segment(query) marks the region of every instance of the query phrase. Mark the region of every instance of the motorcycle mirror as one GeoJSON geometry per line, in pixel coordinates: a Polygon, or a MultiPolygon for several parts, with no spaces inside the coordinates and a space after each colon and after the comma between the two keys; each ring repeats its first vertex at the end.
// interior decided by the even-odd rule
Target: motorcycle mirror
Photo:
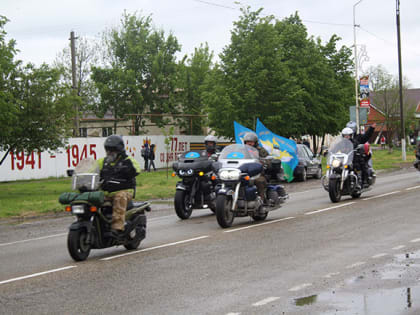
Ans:
{"type": "Polygon", "coordinates": [[[67,176],[72,177],[74,173],[74,170],[68,170],[66,171],[67,175],[67,176]]]}

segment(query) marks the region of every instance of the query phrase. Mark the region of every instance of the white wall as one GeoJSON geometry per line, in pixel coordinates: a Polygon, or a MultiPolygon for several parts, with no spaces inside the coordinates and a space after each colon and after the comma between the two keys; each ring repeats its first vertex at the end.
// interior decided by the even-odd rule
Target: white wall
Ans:
{"type": "MultiPolygon", "coordinates": [[[[92,137],[94,138],[70,138],[66,148],[51,153],[47,152],[35,153],[25,155],[21,152],[9,154],[3,163],[0,167],[0,182],[28,179],[38,179],[42,178],[66,176],[66,169],[73,169],[81,159],[88,157],[96,159],[104,157],[105,153],[103,145],[106,138],[92,137]]],[[[151,143],[156,145],[155,164],[157,168],[166,167],[166,159],[168,158],[170,167],[173,161],[177,159],[177,154],[190,150],[190,142],[204,142],[204,136],[196,136],[174,135],[170,144],[168,153],[167,154],[164,141],[165,137],[163,136],[123,136],[126,147],[126,153],[138,161],[143,171],[145,162],[141,156],[140,150],[146,139],[151,140],[151,143]]],[[[4,156],[5,152],[0,152],[0,159],[4,156]]]]}

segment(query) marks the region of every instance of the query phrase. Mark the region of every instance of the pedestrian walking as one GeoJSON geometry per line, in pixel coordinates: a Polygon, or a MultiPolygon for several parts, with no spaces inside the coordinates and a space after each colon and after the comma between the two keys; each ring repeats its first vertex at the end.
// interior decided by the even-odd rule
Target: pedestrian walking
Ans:
{"type": "Polygon", "coordinates": [[[383,134],[380,139],[381,148],[384,149],[385,149],[386,141],[385,137],[384,136],[383,134]]]}
{"type": "Polygon", "coordinates": [[[148,171],[150,172],[151,170],[152,165],[155,172],[156,171],[155,162],[154,164],[155,156],[155,144],[151,144],[149,152],[148,161],[149,159],[149,166],[148,171]]]}
{"type": "Polygon", "coordinates": [[[147,141],[142,147],[141,152],[141,156],[143,157],[144,161],[144,169],[146,172],[149,168],[148,162],[149,156],[149,149],[147,141]]]}

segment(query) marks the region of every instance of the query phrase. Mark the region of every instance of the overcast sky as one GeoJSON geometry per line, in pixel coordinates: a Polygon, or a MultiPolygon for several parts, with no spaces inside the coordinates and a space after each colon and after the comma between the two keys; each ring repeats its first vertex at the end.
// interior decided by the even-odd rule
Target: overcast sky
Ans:
{"type": "MultiPolygon", "coordinates": [[[[230,43],[230,32],[233,28],[233,22],[238,20],[240,5],[228,0],[73,0],[1,0],[0,15],[6,16],[10,21],[5,28],[9,39],[15,39],[20,52],[16,57],[26,62],[32,62],[38,65],[43,62],[52,63],[56,56],[68,43],[70,31],[75,31],[76,36],[96,37],[104,30],[118,25],[124,9],[131,13],[137,11],[143,15],[151,15],[155,26],[164,30],[166,34],[172,32],[182,46],[182,54],[190,54],[202,43],[207,42],[211,50],[217,55],[230,43]]],[[[355,0],[241,0],[241,5],[250,6],[253,11],[263,7],[263,15],[273,14],[280,19],[289,16],[297,10],[310,35],[322,38],[324,42],[335,33],[342,38],[340,44],[352,47],[354,42],[353,29],[353,8],[356,3],[356,24],[361,26],[355,30],[358,49],[364,44],[369,60],[362,63],[362,69],[381,64],[393,75],[398,75],[398,61],[396,15],[396,0],[363,0],[359,3],[355,0]]],[[[400,0],[401,22],[402,72],[413,88],[420,88],[420,22],[419,18],[420,0],[400,0]]]]}

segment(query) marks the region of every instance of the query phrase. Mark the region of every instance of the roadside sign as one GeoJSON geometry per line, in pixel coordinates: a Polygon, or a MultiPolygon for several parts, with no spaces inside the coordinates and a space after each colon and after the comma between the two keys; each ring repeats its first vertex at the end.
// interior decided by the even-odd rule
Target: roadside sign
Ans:
{"type": "MultiPolygon", "coordinates": [[[[364,107],[359,107],[359,124],[362,125],[367,124],[368,119],[368,108],[364,107]]],[[[355,106],[350,106],[350,120],[352,121],[356,121],[356,110],[355,106]]]]}
{"type": "Polygon", "coordinates": [[[369,99],[362,99],[360,102],[360,107],[363,108],[369,108],[370,104],[370,103],[369,99]]]}

